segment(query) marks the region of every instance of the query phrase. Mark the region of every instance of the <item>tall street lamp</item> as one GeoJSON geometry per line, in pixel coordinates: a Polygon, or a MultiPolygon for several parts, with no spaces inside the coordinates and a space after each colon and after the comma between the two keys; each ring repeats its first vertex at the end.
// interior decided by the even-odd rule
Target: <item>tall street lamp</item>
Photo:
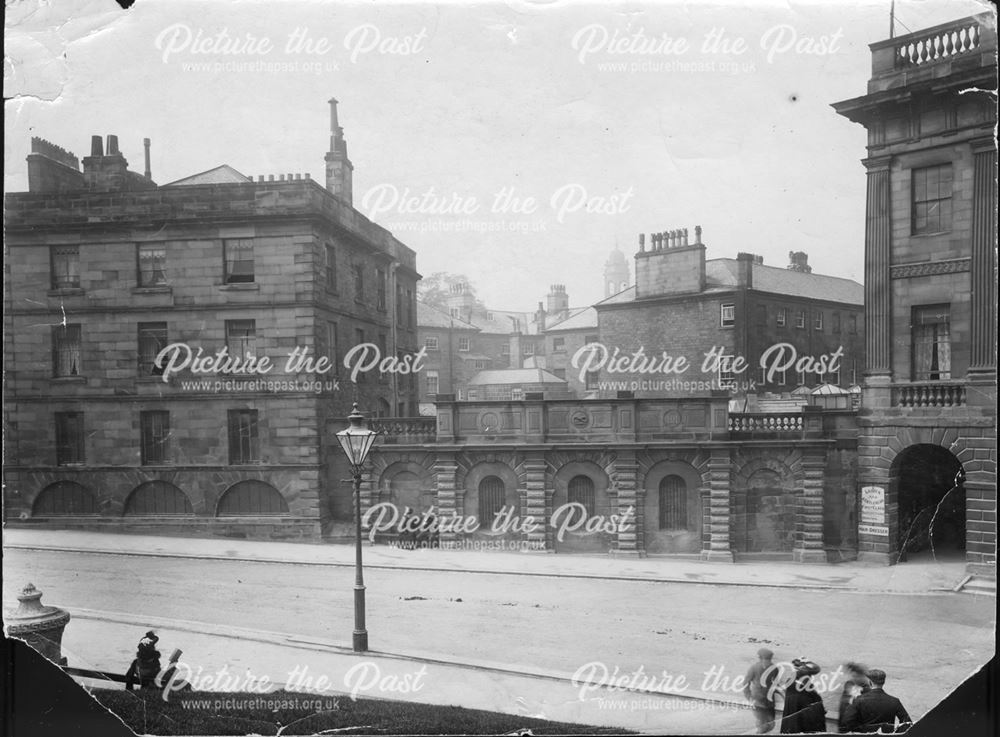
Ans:
{"type": "Polygon", "coordinates": [[[359,410],[357,403],[354,403],[352,412],[349,418],[350,424],[348,428],[336,434],[338,440],[349,460],[354,484],[356,533],[356,553],[354,597],[355,620],[353,635],[353,651],[358,652],[368,651],[368,635],[365,622],[365,590],[362,566],[362,536],[360,490],[363,465],[374,442],[376,433],[367,427],[364,416],[359,410]]]}

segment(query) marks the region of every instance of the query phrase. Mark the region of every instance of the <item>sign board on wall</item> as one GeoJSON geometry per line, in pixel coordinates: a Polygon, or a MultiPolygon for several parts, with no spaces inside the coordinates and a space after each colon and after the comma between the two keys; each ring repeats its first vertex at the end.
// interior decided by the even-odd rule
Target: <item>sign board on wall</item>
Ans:
{"type": "Polygon", "coordinates": [[[884,525],[886,521],[885,516],[885,491],[883,487],[877,486],[866,486],[861,488],[860,523],[863,525],[884,525]]]}
{"type": "Polygon", "coordinates": [[[859,534],[864,534],[888,537],[888,526],[880,525],[876,525],[860,524],[858,527],[859,534]]]}

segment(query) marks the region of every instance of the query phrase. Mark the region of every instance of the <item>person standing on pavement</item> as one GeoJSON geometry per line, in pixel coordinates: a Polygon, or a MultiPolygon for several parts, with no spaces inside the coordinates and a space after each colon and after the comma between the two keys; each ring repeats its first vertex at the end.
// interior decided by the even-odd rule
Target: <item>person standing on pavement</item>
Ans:
{"type": "Polygon", "coordinates": [[[785,689],[784,696],[783,714],[781,720],[780,733],[785,734],[826,732],[825,707],[813,681],[813,677],[820,672],[820,667],[811,661],[804,659],[796,659],[791,662],[796,669],[795,680],[785,689]]]}
{"type": "Polygon", "coordinates": [[[773,696],[773,684],[777,675],[777,667],[772,663],[773,653],[769,648],[762,648],[757,651],[758,660],[750,666],[745,677],[744,695],[751,702],[757,725],[757,734],[766,734],[773,729],[775,717],[775,706],[773,696]]]}
{"type": "Polygon", "coordinates": [[[906,731],[913,722],[899,699],[888,694],[883,689],[887,673],[878,669],[870,669],[867,674],[872,688],[866,693],[859,695],[848,707],[844,721],[845,731],[872,733],[882,730],[889,733],[906,731]]]}
{"type": "Polygon", "coordinates": [[[838,710],[838,731],[845,734],[848,730],[845,721],[848,707],[852,704],[857,697],[863,693],[867,693],[870,689],[870,683],[867,676],[867,669],[864,665],[853,662],[849,662],[844,665],[847,673],[847,679],[844,685],[840,699],[838,710]]]}

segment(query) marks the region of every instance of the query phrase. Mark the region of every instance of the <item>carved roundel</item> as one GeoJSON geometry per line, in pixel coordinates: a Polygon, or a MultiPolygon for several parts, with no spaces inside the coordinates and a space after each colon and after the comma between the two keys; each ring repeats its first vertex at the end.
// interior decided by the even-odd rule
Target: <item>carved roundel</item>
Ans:
{"type": "Polygon", "coordinates": [[[663,422],[665,427],[675,427],[681,425],[681,415],[677,410],[671,409],[664,413],[663,422]]]}
{"type": "Polygon", "coordinates": [[[591,418],[589,413],[586,409],[580,408],[575,408],[570,413],[569,418],[570,424],[573,429],[580,430],[586,429],[591,423],[591,418]]]}
{"type": "Polygon", "coordinates": [[[494,432],[500,430],[500,418],[498,414],[493,412],[487,412],[481,415],[480,421],[482,429],[487,432],[494,432]]]}

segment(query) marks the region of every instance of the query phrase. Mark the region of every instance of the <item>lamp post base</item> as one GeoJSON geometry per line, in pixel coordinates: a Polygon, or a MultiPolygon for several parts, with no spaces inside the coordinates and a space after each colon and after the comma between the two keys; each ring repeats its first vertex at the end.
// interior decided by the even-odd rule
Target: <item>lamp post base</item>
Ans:
{"type": "Polygon", "coordinates": [[[353,634],[353,652],[366,652],[368,649],[368,635],[367,631],[360,631],[362,632],[355,631],[353,634]]]}

